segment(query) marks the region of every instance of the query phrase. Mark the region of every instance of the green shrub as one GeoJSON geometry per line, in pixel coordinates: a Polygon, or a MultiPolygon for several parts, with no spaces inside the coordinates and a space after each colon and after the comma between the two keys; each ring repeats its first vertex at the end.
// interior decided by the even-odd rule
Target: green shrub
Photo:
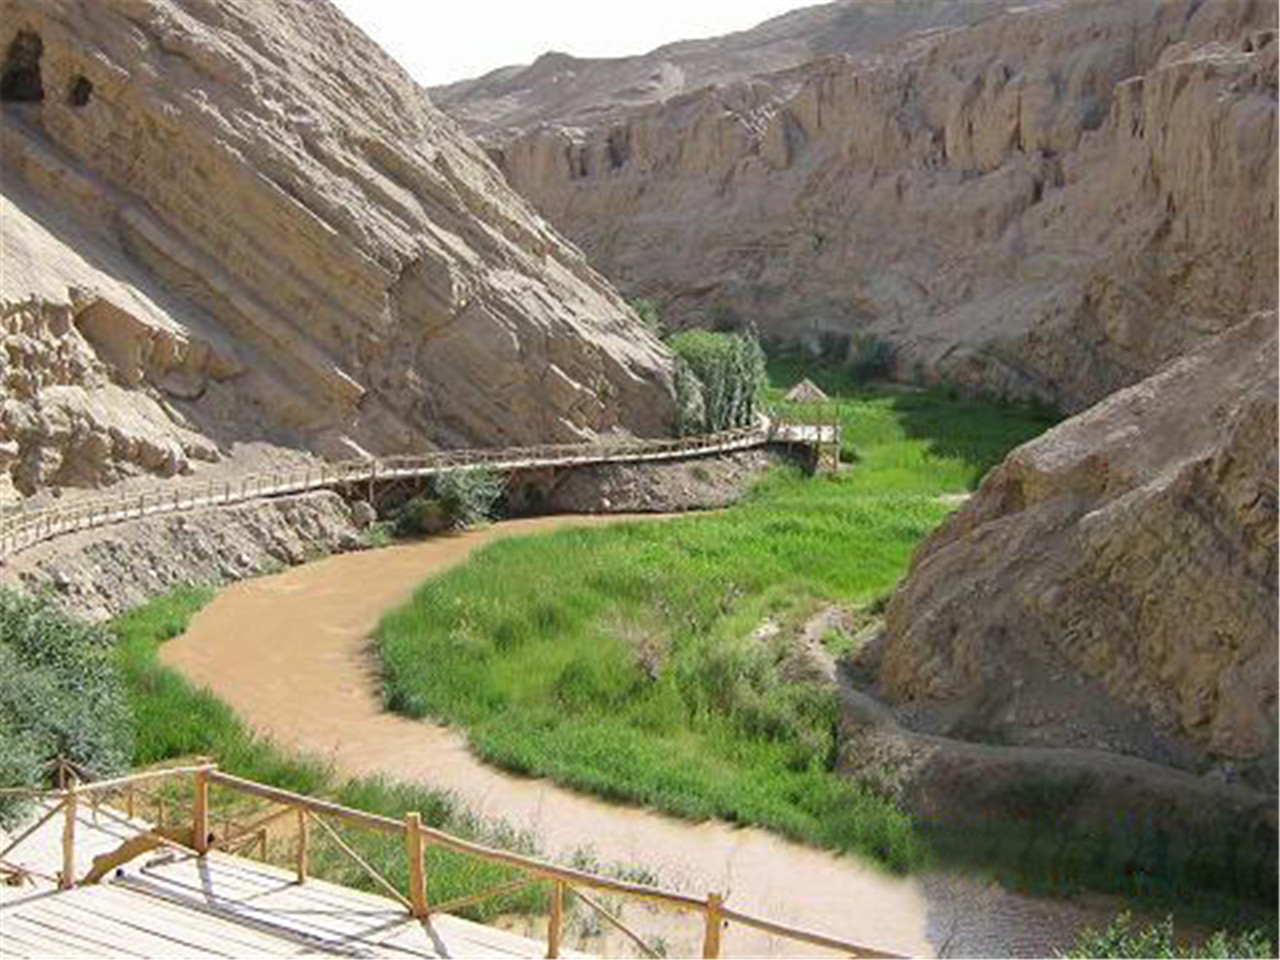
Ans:
{"type": "Polygon", "coordinates": [[[471,526],[494,519],[497,505],[504,491],[505,481],[499,473],[485,469],[454,471],[443,475],[435,481],[435,493],[453,525],[463,527],[471,526]]]}
{"type": "Polygon", "coordinates": [[[1178,945],[1174,935],[1172,916],[1143,928],[1135,926],[1128,912],[1123,912],[1105,929],[1085,929],[1064,957],[1080,958],[1263,958],[1276,956],[1271,940],[1261,929],[1237,934],[1219,931],[1203,943],[1178,945]]]}
{"type": "Polygon", "coordinates": [[[432,535],[451,529],[469,527],[493,519],[506,483],[501,475],[486,469],[473,469],[448,473],[434,479],[431,495],[415,497],[394,513],[393,522],[398,536],[432,535]]]}
{"type": "Polygon", "coordinates": [[[656,336],[663,337],[665,333],[665,326],[655,302],[647,298],[635,298],[627,301],[638,316],[643,326],[656,336]]]}
{"type": "Polygon", "coordinates": [[[669,341],[680,362],[677,369],[677,395],[682,393],[680,378],[692,377],[697,383],[702,399],[700,422],[687,425],[700,430],[710,432],[748,425],[753,421],[761,403],[766,384],[765,355],[754,333],[720,333],[703,330],[689,330],[673,336],[669,341]]]}
{"type": "Polygon", "coordinates": [[[844,363],[849,359],[852,348],[852,338],[850,334],[832,331],[822,331],[818,336],[818,357],[825,362],[840,364],[844,363]]]}
{"type": "Polygon", "coordinates": [[[703,411],[701,386],[691,367],[681,356],[676,355],[674,367],[673,384],[676,404],[674,431],[679,438],[700,430],[703,419],[703,411]]]}
{"type": "Polygon", "coordinates": [[[432,535],[443,532],[453,526],[443,504],[435,497],[415,497],[398,509],[393,516],[394,529],[397,536],[404,537],[432,535]]]}
{"type": "MultiPolygon", "coordinates": [[[[35,785],[40,781],[42,765],[57,757],[69,759],[100,775],[114,773],[128,766],[133,747],[133,729],[121,679],[113,662],[111,633],[65,614],[46,599],[27,598],[0,587],[0,783],[7,785],[35,785]]],[[[0,805],[0,819],[11,818],[20,811],[16,805],[0,805]]]]}
{"type": "Polygon", "coordinates": [[[872,334],[863,333],[854,337],[848,355],[848,364],[855,379],[866,380],[887,377],[892,371],[895,350],[889,342],[872,334]]]}

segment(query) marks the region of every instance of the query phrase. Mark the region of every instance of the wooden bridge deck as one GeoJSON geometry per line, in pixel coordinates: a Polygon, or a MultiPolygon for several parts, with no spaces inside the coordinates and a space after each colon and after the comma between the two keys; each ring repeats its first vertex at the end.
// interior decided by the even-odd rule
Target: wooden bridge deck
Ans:
{"type": "MultiPolygon", "coordinates": [[[[299,886],[293,874],[255,861],[213,851],[204,857],[171,849],[155,851],[125,867],[117,876],[100,884],[61,890],[50,883],[19,887],[0,886],[0,957],[217,957],[221,956],[544,957],[546,944],[444,914],[416,921],[395,901],[313,879],[299,886]]],[[[90,810],[77,813],[77,859],[84,868],[93,856],[115,848],[132,831],[104,820],[95,823],[90,810]]],[[[60,862],[61,817],[55,817],[23,846],[22,865],[50,875],[60,862]]]]}
{"type": "Polygon", "coordinates": [[[483,468],[505,472],[535,468],[654,462],[723,454],[775,444],[824,446],[838,441],[838,426],[774,423],[763,420],[755,426],[674,439],[640,440],[609,440],[587,444],[561,444],[519,448],[433,451],[424,455],[361,459],[269,474],[244,475],[233,480],[164,484],[140,493],[80,499],[46,508],[0,515],[0,562],[21,550],[59,535],[153,515],[236,503],[315,490],[341,488],[483,468]]]}
{"type": "Polygon", "coordinates": [[[475,843],[423,825],[419,812],[408,811],[401,821],[223,773],[210,763],[147,770],[116,778],[80,781],[81,769],[60,758],[51,765],[64,785],[56,790],[0,787],[3,795],[31,798],[37,805],[33,817],[11,838],[0,837],[0,878],[26,885],[0,887],[0,957],[269,955],[558,957],[570,954],[562,949],[566,901],[571,896],[628,936],[646,957],[656,955],[647,943],[593,896],[604,891],[700,917],[703,927],[702,957],[720,957],[723,931],[730,923],[853,957],[880,958],[892,954],[732,909],[716,891],[704,897],[596,874],[475,843]],[[448,912],[536,883],[550,883],[546,943],[459,919],[448,912]],[[501,865],[520,876],[514,881],[432,905],[426,899],[424,853],[428,846],[501,865]],[[391,895],[390,900],[314,879],[308,869],[309,823],[314,823],[391,895]],[[400,839],[407,860],[407,896],[345,845],[322,816],[400,839]],[[221,852],[262,833],[268,823],[288,814],[298,818],[294,872],[221,852]],[[210,795],[212,786],[274,805],[275,811],[227,834],[220,849],[210,818],[210,795]],[[163,816],[164,798],[150,791],[163,780],[171,788],[192,787],[188,827],[163,816]],[[123,795],[125,810],[134,810],[137,792],[159,802],[159,818],[171,820],[162,830],[105,805],[109,798],[123,795]],[[173,837],[190,839],[191,848],[173,837]]]}

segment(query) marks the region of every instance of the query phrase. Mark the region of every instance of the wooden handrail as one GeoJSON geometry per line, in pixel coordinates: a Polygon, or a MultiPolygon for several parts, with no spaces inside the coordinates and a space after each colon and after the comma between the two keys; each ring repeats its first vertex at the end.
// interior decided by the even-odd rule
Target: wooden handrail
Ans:
{"type": "Polygon", "coordinates": [[[0,561],[56,535],[150,515],[232,504],[263,498],[376,480],[381,477],[421,477],[488,466],[500,470],[658,460],[739,450],[765,445],[775,437],[771,422],[763,419],[756,425],[675,439],[604,441],[592,444],[552,444],[496,449],[452,449],[417,455],[394,455],[379,459],[368,458],[300,468],[290,472],[243,476],[237,481],[203,481],[162,487],[111,497],[78,500],[70,504],[0,514],[0,561]]]}
{"type": "Polygon", "coordinates": [[[231,775],[213,768],[209,776],[210,783],[235,789],[246,794],[319,814],[324,814],[384,833],[401,834],[406,830],[402,821],[345,807],[335,803],[318,799],[231,775]]]}
{"type": "MultiPolygon", "coordinates": [[[[581,886],[662,904],[677,909],[701,914],[705,920],[704,956],[719,956],[721,931],[723,923],[734,922],[766,933],[845,953],[852,957],[891,958],[897,956],[801,928],[790,926],[727,908],[718,894],[713,893],[703,898],[594,874],[531,857],[493,848],[456,837],[436,829],[419,824],[413,832],[425,843],[509,867],[536,877],[553,881],[554,885],[548,947],[548,956],[558,956],[560,931],[557,900],[562,904],[563,890],[581,886]]],[[[356,810],[216,771],[209,773],[210,782],[240,790],[263,799],[324,813],[384,832],[410,834],[409,824],[413,814],[405,822],[356,810]]],[[[496,896],[506,889],[498,888],[490,892],[496,896]]],[[[587,901],[579,891],[574,894],[587,901]]],[[[476,898],[465,898],[468,904],[476,898]]]]}
{"type": "MultiPolygon", "coordinates": [[[[465,840],[424,825],[420,831],[424,843],[522,870],[548,879],[559,880],[638,898],[661,901],[685,910],[701,912],[706,903],[697,897],[665,891],[657,888],[601,876],[465,840]]],[[[210,773],[210,783],[233,788],[260,798],[325,814],[386,833],[402,834],[407,829],[402,821],[341,806],[337,804],[248,780],[216,770],[210,773]]]]}
{"type": "Polygon", "coordinates": [[[639,934],[630,929],[622,920],[586,894],[579,890],[574,890],[573,895],[579,899],[623,934],[647,957],[653,958],[658,956],[639,934]]]}
{"type": "MultiPolygon", "coordinates": [[[[412,811],[401,820],[362,811],[225,773],[207,763],[149,771],[90,783],[74,783],[64,790],[26,791],[31,794],[61,801],[5,850],[4,854],[61,811],[64,815],[61,885],[66,888],[75,884],[75,819],[78,797],[116,789],[133,790],[137,784],[163,777],[190,776],[197,791],[192,816],[194,854],[207,856],[208,798],[199,795],[214,784],[279,804],[287,809],[273,813],[237,835],[236,842],[253,836],[255,827],[263,835],[265,856],[265,824],[295,809],[302,825],[312,820],[415,917],[424,918],[432,912],[469,905],[511,892],[539,879],[553,882],[547,937],[547,957],[558,957],[561,948],[564,896],[570,892],[598,911],[646,951],[650,948],[618,919],[577,888],[600,890],[699,914],[703,921],[702,956],[719,957],[724,926],[732,922],[772,935],[858,957],[891,958],[896,955],[727,908],[720,894],[712,892],[703,898],[595,874],[466,840],[421,824],[420,816],[412,811]],[[479,893],[428,906],[425,897],[423,855],[426,844],[512,868],[527,877],[479,893]],[[409,897],[399,892],[320,818],[322,814],[354,825],[403,837],[409,864],[409,897]]],[[[308,840],[304,829],[299,839],[297,882],[306,881],[308,840]]]]}
{"type": "Polygon", "coordinates": [[[727,922],[735,922],[766,933],[845,953],[852,957],[867,958],[897,958],[898,955],[853,944],[839,939],[746,914],[722,906],[719,912],[722,919],[727,922]]]}

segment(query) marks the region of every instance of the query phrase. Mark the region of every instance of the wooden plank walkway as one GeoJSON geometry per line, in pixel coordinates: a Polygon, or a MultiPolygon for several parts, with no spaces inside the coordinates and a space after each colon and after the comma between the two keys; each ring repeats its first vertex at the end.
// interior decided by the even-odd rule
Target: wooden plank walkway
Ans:
{"type": "MultiPolygon", "coordinates": [[[[24,887],[0,886],[0,957],[205,957],[234,956],[459,957],[543,957],[546,944],[445,914],[415,921],[396,901],[313,879],[300,886],[291,872],[215,851],[202,858],[178,850],[160,850],[144,855],[101,884],[60,890],[47,881],[24,887]]],[[[95,855],[112,850],[134,831],[83,809],[76,819],[78,869],[85,870],[95,855]]],[[[14,860],[51,876],[60,863],[61,816],[39,829],[14,860]]]]}
{"type": "Polygon", "coordinates": [[[790,427],[773,428],[767,419],[754,426],[674,439],[640,440],[608,440],[584,444],[559,444],[517,448],[440,450],[421,455],[394,456],[330,463],[295,470],[194,483],[164,483],[140,492],[102,497],[77,498],[51,507],[0,515],[0,562],[24,549],[59,535],[144,517],[320,490],[405,479],[434,477],[447,473],[485,468],[504,473],[521,469],[664,461],[737,452],[775,442],[804,443],[813,442],[790,427]]]}

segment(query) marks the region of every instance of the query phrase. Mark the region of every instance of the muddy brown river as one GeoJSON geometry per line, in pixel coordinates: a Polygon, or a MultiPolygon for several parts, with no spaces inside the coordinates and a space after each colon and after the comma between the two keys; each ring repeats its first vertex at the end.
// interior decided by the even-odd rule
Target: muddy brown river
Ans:
{"type": "MultiPolygon", "coordinates": [[[[195,617],[186,633],[162,647],[161,660],[212,691],[249,724],[281,745],[326,758],[344,775],[380,775],[451,792],[472,811],[531,832],[546,855],[562,859],[586,847],[602,863],[645,867],[665,886],[695,893],[722,891],[733,907],[891,952],[916,955],[1049,955],[1065,946],[1080,923],[1104,923],[1117,907],[1101,898],[1048,900],[1020,896],[961,876],[892,877],[867,864],[780,839],[764,831],[716,822],[692,823],[655,812],[611,804],[539,780],[510,775],[472,757],[460,732],[383,711],[367,640],[383,613],[405,600],[422,580],[466,559],[471,551],[501,537],[635,518],[564,516],[509,521],[466,533],[332,557],[228,587],[195,617]]],[[[637,907],[626,914],[648,936],[660,937],[671,955],[695,954],[700,938],[699,919],[637,907]]],[[[799,945],[730,926],[723,941],[726,955],[796,955],[799,945]]],[[[578,944],[591,952],[631,952],[583,926],[578,944]]]]}

